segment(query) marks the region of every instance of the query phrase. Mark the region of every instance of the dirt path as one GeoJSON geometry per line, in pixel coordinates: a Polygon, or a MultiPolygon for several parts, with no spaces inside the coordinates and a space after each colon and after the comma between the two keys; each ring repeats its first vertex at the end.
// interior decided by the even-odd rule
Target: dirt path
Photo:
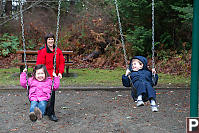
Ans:
{"type": "Polygon", "coordinates": [[[54,132],[59,133],[182,133],[186,131],[186,119],[189,115],[189,90],[157,90],[157,99],[159,106],[159,112],[155,113],[151,112],[150,106],[147,102],[144,107],[136,107],[136,103],[133,102],[130,96],[130,91],[56,91],[56,114],[60,120],[57,122],[51,122],[46,115],[41,121],[33,122],[30,121],[28,115],[29,106],[29,102],[26,96],[25,92],[17,91],[0,91],[0,132],[3,133],[13,132],[28,133],[40,132],[43,133],[50,133],[54,132]]]}

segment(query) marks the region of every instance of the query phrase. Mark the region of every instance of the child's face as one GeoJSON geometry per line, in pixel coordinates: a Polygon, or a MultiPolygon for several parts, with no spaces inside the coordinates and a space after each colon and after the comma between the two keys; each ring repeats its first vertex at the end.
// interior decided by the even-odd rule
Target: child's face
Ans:
{"type": "Polygon", "coordinates": [[[36,71],[35,78],[39,81],[43,81],[45,78],[45,74],[43,69],[42,68],[37,70],[36,71]]]}
{"type": "Polygon", "coordinates": [[[132,69],[133,71],[137,71],[143,68],[143,63],[141,62],[137,59],[133,59],[132,62],[132,69]]]}

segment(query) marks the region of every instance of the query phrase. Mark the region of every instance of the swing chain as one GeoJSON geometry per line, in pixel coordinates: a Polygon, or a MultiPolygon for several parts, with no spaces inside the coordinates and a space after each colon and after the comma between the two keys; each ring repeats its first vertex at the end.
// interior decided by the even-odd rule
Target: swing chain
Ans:
{"type": "Polygon", "coordinates": [[[120,18],[118,7],[117,0],[115,0],[115,4],[117,15],[119,25],[121,40],[123,48],[124,56],[124,57],[126,65],[126,68],[128,68],[128,63],[127,58],[125,45],[123,35],[124,37],[122,30],[122,28],[120,18]]]}
{"type": "MultiPolygon", "coordinates": [[[[44,0],[38,0],[38,1],[26,8],[27,9],[22,10],[22,12],[24,12],[37,5],[43,1],[44,0]]],[[[14,17],[10,18],[1,23],[0,22],[0,26],[1,26],[14,19],[14,17]]],[[[14,14],[14,15],[18,17],[20,15],[20,11],[14,14]]],[[[5,17],[8,18],[10,16],[5,17]]],[[[27,1],[26,0],[26,2],[27,2],[27,1]]]]}
{"type": "MultiPolygon", "coordinates": [[[[25,41],[24,32],[24,26],[23,19],[22,6],[22,1],[20,0],[20,11],[21,21],[22,35],[23,46],[24,52],[24,58],[25,68],[27,71],[27,67],[26,54],[25,41]]],[[[26,70],[26,80],[27,94],[28,96],[28,87],[29,89],[28,80],[28,73],[26,70]]]]}
{"type": "MultiPolygon", "coordinates": [[[[154,59],[155,54],[154,56],[155,51],[154,44],[155,40],[154,42],[154,35],[155,37],[154,32],[154,0],[152,0],[152,69],[155,68],[155,57],[154,59]]],[[[152,73],[152,81],[155,86],[155,74],[152,73]]]]}
{"type": "Polygon", "coordinates": [[[154,55],[155,51],[154,44],[155,40],[154,42],[154,0],[152,0],[152,68],[155,68],[155,62],[154,55]]]}
{"type": "MultiPolygon", "coordinates": [[[[56,57],[57,51],[58,37],[59,27],[60,13],[61,0],[59,0],[58,7],[58,12],[57,19],[57,23],[56,36],[55,45],[55,49],[54,62],[54,71],[56,71],[56,57]]],[[[54,87],[54,77],[53,79],[52,86],[52,91],[54,87]]]]}

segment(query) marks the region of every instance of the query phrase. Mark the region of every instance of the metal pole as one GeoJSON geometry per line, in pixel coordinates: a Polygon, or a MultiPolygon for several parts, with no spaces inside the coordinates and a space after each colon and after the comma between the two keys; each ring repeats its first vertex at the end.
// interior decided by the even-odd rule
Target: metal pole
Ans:
{"type": "Polygon", "coordinates": [[[192,54],[191,71],[191,82],[190,99],[190,117],[198,117],[198,90],[199,86],[198,82],[199,76],[199,36],[198,38],[199,32],[199,0],[194,0],[193,9],[193,20],[192,37],[192,54]]]}

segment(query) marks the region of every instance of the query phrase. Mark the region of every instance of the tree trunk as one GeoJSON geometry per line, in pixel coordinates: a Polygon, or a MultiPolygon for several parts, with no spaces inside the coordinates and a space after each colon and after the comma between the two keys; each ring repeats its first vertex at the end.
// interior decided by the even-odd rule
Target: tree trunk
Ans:
{"type": "Polygon", "coordinates": [[[9,1],[4,0],[6,1],[5,8],[6,15],[10,15],[12,10],[12,1],[9,0],[9,1]]]}

